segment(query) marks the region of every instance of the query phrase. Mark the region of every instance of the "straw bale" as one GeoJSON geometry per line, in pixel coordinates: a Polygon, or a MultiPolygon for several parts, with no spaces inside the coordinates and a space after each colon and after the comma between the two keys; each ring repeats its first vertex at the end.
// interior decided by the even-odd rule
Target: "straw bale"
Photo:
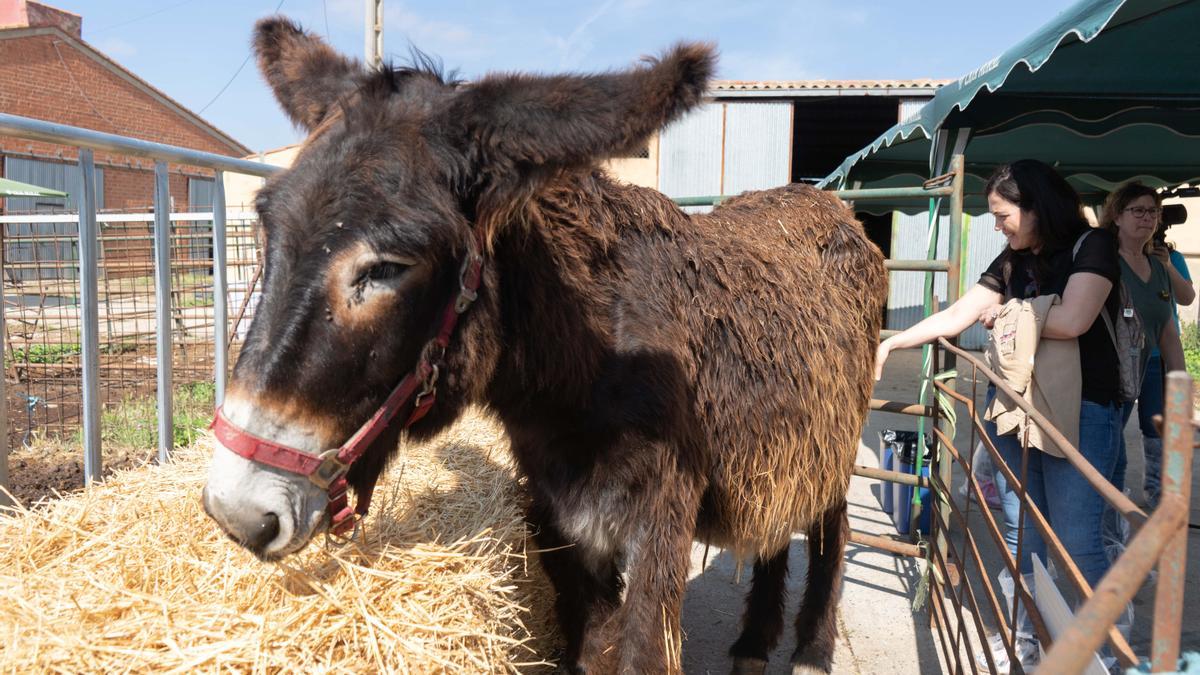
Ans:
{"type": "Polygon", "coordinates": [[[279,564],[263,564],[228,540],[202,512],[199,497],[207,468],[211,439],[179,451],[173,464],[121,471],[102,485],[0,516],[0,672],[512,672],[532,669],[553,648],[545,579],[527,555],[522,498],[500,430],[486,418],[474,414],[438,439],[419,447],[407,447],[385,475],[358,543],[337,550],[315,542],[306,551],[279,564]]]}

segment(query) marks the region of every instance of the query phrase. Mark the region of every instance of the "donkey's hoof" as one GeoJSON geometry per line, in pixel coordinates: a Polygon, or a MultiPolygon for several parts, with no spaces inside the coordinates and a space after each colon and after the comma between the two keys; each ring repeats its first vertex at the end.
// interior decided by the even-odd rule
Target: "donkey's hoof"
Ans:
{"type": "Polygon", "coordinates": [[[792,664],[792,675],[827,675],[832,672],[831,670],[822,668],[816,666],[805,664],[792,664]]]}
{"type": "Polygon", "coordinates": [[[731,675],[764,675],[767,667],[768,661],[764,659],[760,659],[749,657],[736,657],[733,662],[733,666],[731,670],[731,675]]]}

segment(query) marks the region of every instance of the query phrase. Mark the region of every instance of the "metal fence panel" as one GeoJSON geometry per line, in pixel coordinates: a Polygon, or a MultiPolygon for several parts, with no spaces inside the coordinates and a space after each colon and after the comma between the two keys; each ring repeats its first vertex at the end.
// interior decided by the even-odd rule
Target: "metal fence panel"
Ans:
{"type": "MultiPolygon", "coordinates": [[[[81,417],[81,311],[76,281],[52,278],[5,284],[7,389],[10,449],[43,438],[71,438],[79,432],[81,417]]],[[[106,255],[100,259],[98,297],[99,341],[99,394],[105,418],[103,434],[111,434],[113,422],[131,430],[125,411],[144,411],[155,395],[156,333],[151,224],[153,213],[99,214],[99,247],[106,255]]],[[[255,230],[257,221],[254,212],[231,212],[227,224],[228,276],[233,292],[218,310],[214,291],[213,260],[179,256],[202,237],[208,250],[212,249],[211,235],[193,234],[193,224],[211,230],[211,214],[170,214],[173,222],[171,277],[171,325],[174,348],[174,388],[186,397],[206,395],[206,383],[212,382],[218,334],[228,339],[236,324],[237,335],[225,363],[234,357],[255,309],[259,291],[251,286],[260,258],[255,230]],[[216,328],[218,311],[229,318],[225,330],[216,328]]],[[[74,214],[0,216],[5,228],[42,217],[70,230],[74,240],[78,217],[74,214]]],[[[138,447],[153,445],[138,431],[138,447]]],[[[114,445],[134,442],[126,437],[114,445]]],[[[176,410],[176,418],[189,412],[176,410]]]]}

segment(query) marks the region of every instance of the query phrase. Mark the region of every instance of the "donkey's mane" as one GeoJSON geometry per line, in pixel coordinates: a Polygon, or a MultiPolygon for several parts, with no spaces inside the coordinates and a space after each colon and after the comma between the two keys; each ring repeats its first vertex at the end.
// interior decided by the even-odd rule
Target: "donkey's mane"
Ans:
{"type": "Polygon", "coordinates": [[[456,69],[447,70],[441,58],[411,46],[408,60],[397,65],[394,61],[387,61],[375,68],[369,77],[366,86],[371,86],[371,80],[378,80],[374,86],[386,86],[392,92],[399,91],[405,84],[414,79],[425,79],[444,86],[457,87],[465,83],[456,69]]]}

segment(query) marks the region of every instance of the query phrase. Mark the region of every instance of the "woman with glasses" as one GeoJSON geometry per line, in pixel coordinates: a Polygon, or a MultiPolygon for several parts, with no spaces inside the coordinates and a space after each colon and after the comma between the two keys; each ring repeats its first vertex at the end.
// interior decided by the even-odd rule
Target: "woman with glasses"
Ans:
{"type": "MultiPolygon", "coordinates": [[[[1196,296],[1192,286],[1152,243],[1160,222],[1161,200],[1156,191],[1138,182],[1130,182],[1120,187],[1107,198],[1101,218],[1101,227],[1116,233],[1119,245],[1122,279],[1143,322],[1146,335],[1146,348],[1143,353],[1143,383],[1138,402],[1138,415],[1145,457],[1144,495],[1147,505],[1153,508],[1158,504],[1161,486],[1162,440],[1151,421],[1153,416],[1164,412],[1163,371],[1184,369],[1185,365],[1178,327],[1174,316],[1176,299],[1187,305],[1196,296]]],[[[1123,441],[1112,482],[1123,490],[1125,482],[1126,455],[1123,441]]],[[[1127,402],[1123,410],[1123,424],[1129,420],[1134,402],[1127,402]]]]}

